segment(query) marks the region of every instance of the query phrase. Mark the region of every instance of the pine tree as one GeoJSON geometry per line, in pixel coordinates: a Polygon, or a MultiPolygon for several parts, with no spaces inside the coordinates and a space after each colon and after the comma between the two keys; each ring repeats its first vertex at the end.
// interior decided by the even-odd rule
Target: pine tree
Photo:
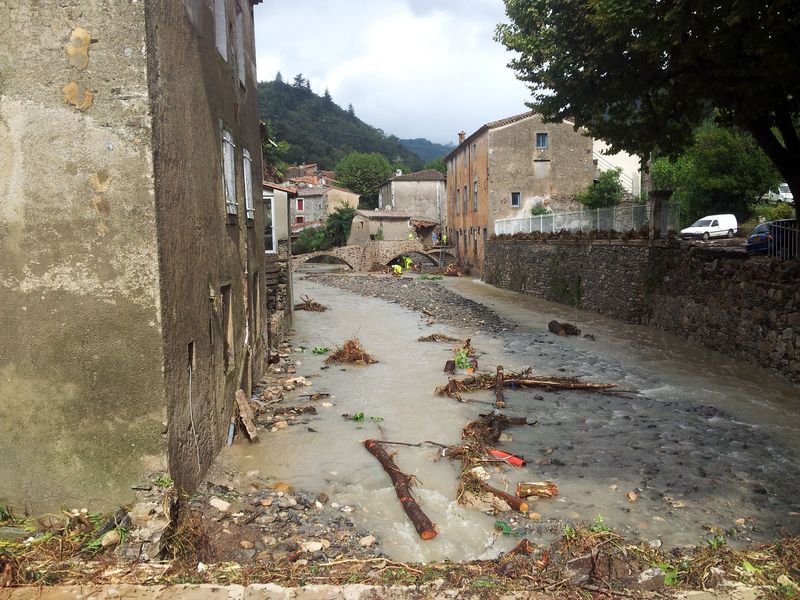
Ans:
{"type": "Polygon", "coordinates": [[[327,87],[326,88],[323,96],[324,100],[328,103],[330,103],[332,102],[332,98],[327,87]]]}
{"type": "Polygon", "coordinates": [[[276,74],[275,78],[275,82],[279,83],[283,83],[283,79],[282,74],[279,70],[276,74]]]}
{"type": "Polygon", "coordinates": [[[349,105],[348,103],[347,113],[351,116],[355,116],[355,112],[352,103],[350,103],[349,105]]]}
{"type": "Polygon", "coordinates": [[[297,88],[301,88],[305,86],[306,82],[306,81],[302,74],[300,73],[294,77],[293,83],[293,87],[297,88]]]}

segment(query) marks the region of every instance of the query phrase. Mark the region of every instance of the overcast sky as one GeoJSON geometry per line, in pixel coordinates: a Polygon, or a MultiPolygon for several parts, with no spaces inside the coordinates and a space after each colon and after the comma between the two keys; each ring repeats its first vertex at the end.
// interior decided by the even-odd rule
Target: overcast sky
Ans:
{"type": "Polygon", "coordinates": [[[352,102],[357,116],[369,124],[402,138],[424,137],[440,143],[457,142],[457,132],[463,130],[469,134],[487,122],[524,112],[529,92],[506,65],[511,55],[493,39],[495,25],[505,19],[503,0],[296,0],[292,1],[266,0],[255,9],[258,80],[272,80],[278,70],[288,82],[299,72],[309,79],[313,90],[319,95],[328,88],[335,102],[345,108],[352,102]]]}

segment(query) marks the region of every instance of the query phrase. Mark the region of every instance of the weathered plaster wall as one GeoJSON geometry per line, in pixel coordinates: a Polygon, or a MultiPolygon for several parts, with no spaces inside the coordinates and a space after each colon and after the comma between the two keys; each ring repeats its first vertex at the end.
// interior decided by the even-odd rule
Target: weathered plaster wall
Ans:
{"type": "Polygon", "coordinates": [[[449,159],[447,165],[447,229],[448,241],[454,248],[460,262],[465,265],[481,267],[483,260],[485,244],[490,233],[489,200],[489,133],[483,133],[471,141],[449,159]],[[474,187],[477,182],[478,202],[476,208],[473,199],[474,187]],[[466,203],[464,197],[465,187],[467,196],[466,203]]]}
{"type": "Polygon", "coordinates": [[[446,188],[444,181],[390,181],[383,189],[385,190],[384,203],[392,206],[394,210],[403,212],[413,217],[422,217],[434,221],[442,222],[445,218],[446,188]]]}
{"type": "Polygon", "coordinates": [[[6,43],[0,55],[0,307],[0,412],[0,502],[37,511],[57,508],[81,500],[81,506],[107,507],[129,500],[130,486],[145,470],[163,468],[166,440],[163,434],[166,418],[161,381],[161,328],[152,171],[143,3],[65,1],[59,2],[2,2],[0,12],[6,43]]]}
{"type": "Polygon", "coordinates": [[[306,193],[308,194],[291,200],[291,205],[292,223],[296,223],[296,217],[302,216],[306,223],[314,221],[324,220],[328,214],[326,206],[327,202],[326,196],[321,193],[306,193]],[[303,204],[303,211],[297,210],[298,200],[301,200],[303,204]]]}
{"type": "MultiPolygon", "coordinates": [[[[593,139],[573,130],[573,125],[566,123],[544,123],[537,115],[489,131],[490,162],[489,167],[489,219],[492,225],[495,219],[527,217],[532,207],[567,200],[590,184],[596,172],[592,154],[593,139]],[[548,133],[548,148],[536,149],[536,133],[548,133]],[[520,208],[511,207],[511,192],[520,192],[520,208]]],[[[554,203],[551,208],[556,209],[558,205],[554,203]]]]}
{"type": "Polygon", "coordinates": [[[326,210],[326,216],[332,214],[335,210],[341,206],[347,206],[357,210],[359,202],[359,195],[344,189],[335,188],[331,188],[327,190],[326,198],[326,202],[325,206],[326,210]]]}
{"type": "MultiPolygon", "coordinates": [[[[147,3],[147,39],[152,48],[149,62],[151,103],[154,119],[153,137],[161,277],[166,282],[161,295],[164,330],[165,381],[169,416],[169,463],[172,476],[180,487],[191,491],[213,461],[225,438],[237,388],[247,388],[263,362],[265,345],[264,224],[261,197],[261,169],[251,10],[250,2],[242,2],[245,46],[245,85],[239,83],[233,34],[228,36],[227,60],[216,50],[212,4],[201,0],[187,0],[183,2],[147,3]],[[227,216],[223,188],[221,122],[233,136],[238,216],[227,216]],[[246,219],[242,149],[248,149],[252,158],[252,192],[256,212],[254,220],[246,219]],[[222,286],[231,286],[232,357],[225,365],[222,286]],[[249,345],[255,353],[247,361],[249,345]]],[[[235,2],[227,1],[228,31],[233,31],[235,2]]]]}
{"type": "Polygon", "coordinates": [[[555,241],[493,240],[489,243],[483,278],[491,284],[589,310],[628,322],[655,326],[724,353],[779,372],[791,381],[800,382],[800,290],[797,285],[800,275],[800,266],[795,262],[782,264],[763,259],[752,259],[709,253],[695,247],[682,247],[665,243],[651,244],[646,241],[555,241]]]}

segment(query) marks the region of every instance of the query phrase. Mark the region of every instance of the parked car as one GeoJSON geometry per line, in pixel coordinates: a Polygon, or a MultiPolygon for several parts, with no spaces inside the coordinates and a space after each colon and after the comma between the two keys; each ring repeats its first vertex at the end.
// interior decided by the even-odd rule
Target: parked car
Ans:
{"type": "Polygon", "coordinates": [[[797,222],[792,219],[783,219],[762,223],[757,226],[749,236],[746,245],[746,253],[751,254],[762,254],[787,258],[797,255],[797,222]]]}
{"type": "Polygon", "coordinates": [[[712,215],[701,218],[688,228],[682,229],[679,236],[683,239],[697,239],[701,238],[707,240],[712,237],[733,237],[738,230],[738,224],[735,215],[731,214],[722,214],[718,215],[712,215]]]}
{"type": "Polygon", "coordinates": [[[762,196],[762,199],[773,202],[782,202],[793,203],[794,201],[792,192],[787,183],[781,183],[776,189],[772,189],[762,196]]]}

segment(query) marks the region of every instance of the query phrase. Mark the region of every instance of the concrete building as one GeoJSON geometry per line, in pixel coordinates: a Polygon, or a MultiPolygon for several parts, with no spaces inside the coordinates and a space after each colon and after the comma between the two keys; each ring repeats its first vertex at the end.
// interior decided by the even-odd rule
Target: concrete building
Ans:
{"type": "Polygon", "coordinates": [[[410,231],[413,236],[414,231],[410,224],[410,217],[405,213],[393,211],[379,211],[357,210],[353,219],[347,245],[365,245],[369,240],[398,241],[407,241],[410,231]]]}
{"type": "Polygon", "coordinates": [[[446,216],[446,177],[437,170],[426,170],[418,172],[397,175],[384,183],[379,189],[378,206],[380,210],[398,210],[425,220],[443,223],[446,216]]]}
{"type": "Polygon", "coordinates": [[[322,222],[340,206],[347,206],[358,209],[359,195],[351,191],[336,187],[324,185],[304,185],[296,188],[296,195],[291,204],[291,222],[296,225],[301,225],[320,221],[322,222]]]}
{"type": "Polygon", "coordinates": [[[485,246],[496,219],[529,216],[532,207],[543,206],[555,210],[572,210],[580,208],[573,200],[574,194],[591,184],[596,172],[592,154],[592,138],[574,130],[572,123],[545,123],[533,111],[486,124],[466,138],[460,133],[459,145],[446,157],[447,171],[447,228],[448,242],[453,245],[460,263],[482,269],[485,246]]]}
{"type": "Polygon", "coordinates": [[[248,391],[265,358],[264,215],[261,201],[261,162],[252,10],[260,0],[186,0],[171,2],[7,2],[0,4],[5,39],[29,41],[5,46],[0,56],[0,285],[0,408],[4,417],[0,437],[0,503],[37,511],[66,506],[112,507],[131,499],[131,485],[149,471],[168,472],[181,489],[194,490],[224,442],[238,389],[248,391]]]}

